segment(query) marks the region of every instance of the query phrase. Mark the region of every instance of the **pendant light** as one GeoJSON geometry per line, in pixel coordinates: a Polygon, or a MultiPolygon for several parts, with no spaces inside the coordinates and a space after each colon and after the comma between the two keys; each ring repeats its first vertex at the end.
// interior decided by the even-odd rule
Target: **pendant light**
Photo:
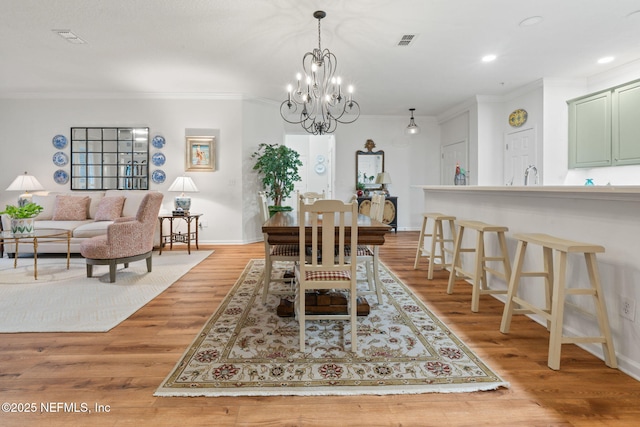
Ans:
{"type": "Polygon", "coordinates": [[[414,114],[415,108],[410,108],[409,110],[411,113],[410,121],[409,125],[405,128],[405,133],[409,135],[414,135],[420,133],[420,127],[415,123],[414,118],[414,114]]]}

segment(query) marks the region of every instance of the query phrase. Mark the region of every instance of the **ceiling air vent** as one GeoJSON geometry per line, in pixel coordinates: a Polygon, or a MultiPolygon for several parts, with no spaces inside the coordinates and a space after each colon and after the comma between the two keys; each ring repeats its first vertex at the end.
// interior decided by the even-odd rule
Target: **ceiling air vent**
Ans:
{"type": "Polygon", "coordinates": [[[407,34],[403,35],[398,43],[398,46],[409,46],[414,40],[417,36],[417,34],[407,34]]]}
{"type": "Polygon", "coordinates": [[[75,44],[85,44],[86,42],[75,34],[69,30],[59,30],[53,29],[55,30],[51,30],[70,43],[75,44]]]}

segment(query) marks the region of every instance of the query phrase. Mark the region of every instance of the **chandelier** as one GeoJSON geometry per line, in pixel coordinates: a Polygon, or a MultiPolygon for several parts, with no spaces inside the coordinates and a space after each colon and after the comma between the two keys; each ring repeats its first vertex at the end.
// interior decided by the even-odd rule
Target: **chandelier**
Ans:
{"type": "Polygon", "coordinates": [[[360,112],[359,104],[353,100],[353,87],[349,86],[347,95],[342,94],[342,83],[340,77],[336,76],[337,60],[334,54],[327,49],[321,49],[321,37],[320,22],[327,14],[323,11],[316,11],[313,15],[318,21],[318,48],[306,53],[303,57],[303,66],[304,78],[300,73],[296,74],[297,84],[295,90],[289,84],[287,99],[281,103],[280,112],[282,117],[287,123],[300,124],[309,134],[318,135],[332,133],[336,128],[338,123],[346,124],[351,123],[358,119],[360,112]]]}

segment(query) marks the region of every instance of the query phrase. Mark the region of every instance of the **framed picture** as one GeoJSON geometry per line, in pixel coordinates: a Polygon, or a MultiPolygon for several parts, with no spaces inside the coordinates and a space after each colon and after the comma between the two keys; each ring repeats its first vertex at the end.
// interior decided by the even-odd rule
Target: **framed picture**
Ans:
{"type": "Polygon", "coordinates": [[[188,136],[186,139],[186,171],[215,171],[215,137],[211,136],[188,136]]]}

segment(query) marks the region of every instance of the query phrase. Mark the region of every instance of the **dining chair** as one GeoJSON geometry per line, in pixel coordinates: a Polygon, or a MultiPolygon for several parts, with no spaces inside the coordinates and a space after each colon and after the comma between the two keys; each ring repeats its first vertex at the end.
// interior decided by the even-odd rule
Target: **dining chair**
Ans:
{"type": "Polygon", "coordinates": [[[307,246],[308,257],[303,250],[295,267],[296,283],[296,310],[300,331],[300,351],[305,352],[306,320],[349,320],[351,328],[351,351],[357,351],[357,282],[356,278],[357,264],[349,261],[346,247],[354,254],[357,248],[358,225],[357,220],[357,203],[345,203],[339,200],[320,200],[310,204],[300,203],[298,211],[299,231],[299,247],[307,246]],[[306,314],[306,290],[326,291],[337,289],[348,291],[349,296],[346,314],[306,314]],[[323,256],[323,251],[330,247],[330,256],[323,256]]]}
{"type": "MultiPolygon", "coordinates": [[[[378,303],[382,304],[381,286],[379,276],[379,246],[375,245],[370,246],[364,245],[358,245],[357,248],[356,262],[365,264],[367,282],[369,287],[369,291],[360,291],[359,295],[370,295],[375,294],[377,298],[378,303]]],[[[374,194],[371,199],[371,205],[369,213],[370,218],[381,222],[383,217],[384,212],[385,194],[374,194]]]]}
{"type": "MultiPolygon", "coordinates": [[[[268,236],[263,233],[265,250],[265,268],[262,301],[265,305],[269,294],[276,295],[293,295],[295,290],[291,289],[290,291],[282,290],[271,290],[270,287],[272,282],[288,283],[292,285],[294,277],[272,277],[273,263],[277,261],[284,261],[294,263],[299,260],[299,250],[298,245],[270,245],[268,242],[268,236]]],[[[263,223],[267,221],[270,216],[268,208],[268,198],[264,192],[259,192],[259,203],[261,212],[261,216],[263,223]]]]}
{"type": "Polygon", "coordinates": [[[325,192],[324,190],[321,192],[304,192],[302,193],[298,192],[298,200],[307,204],[309,204],[315,202],[316,200],[325,199],[325,192]]]}

